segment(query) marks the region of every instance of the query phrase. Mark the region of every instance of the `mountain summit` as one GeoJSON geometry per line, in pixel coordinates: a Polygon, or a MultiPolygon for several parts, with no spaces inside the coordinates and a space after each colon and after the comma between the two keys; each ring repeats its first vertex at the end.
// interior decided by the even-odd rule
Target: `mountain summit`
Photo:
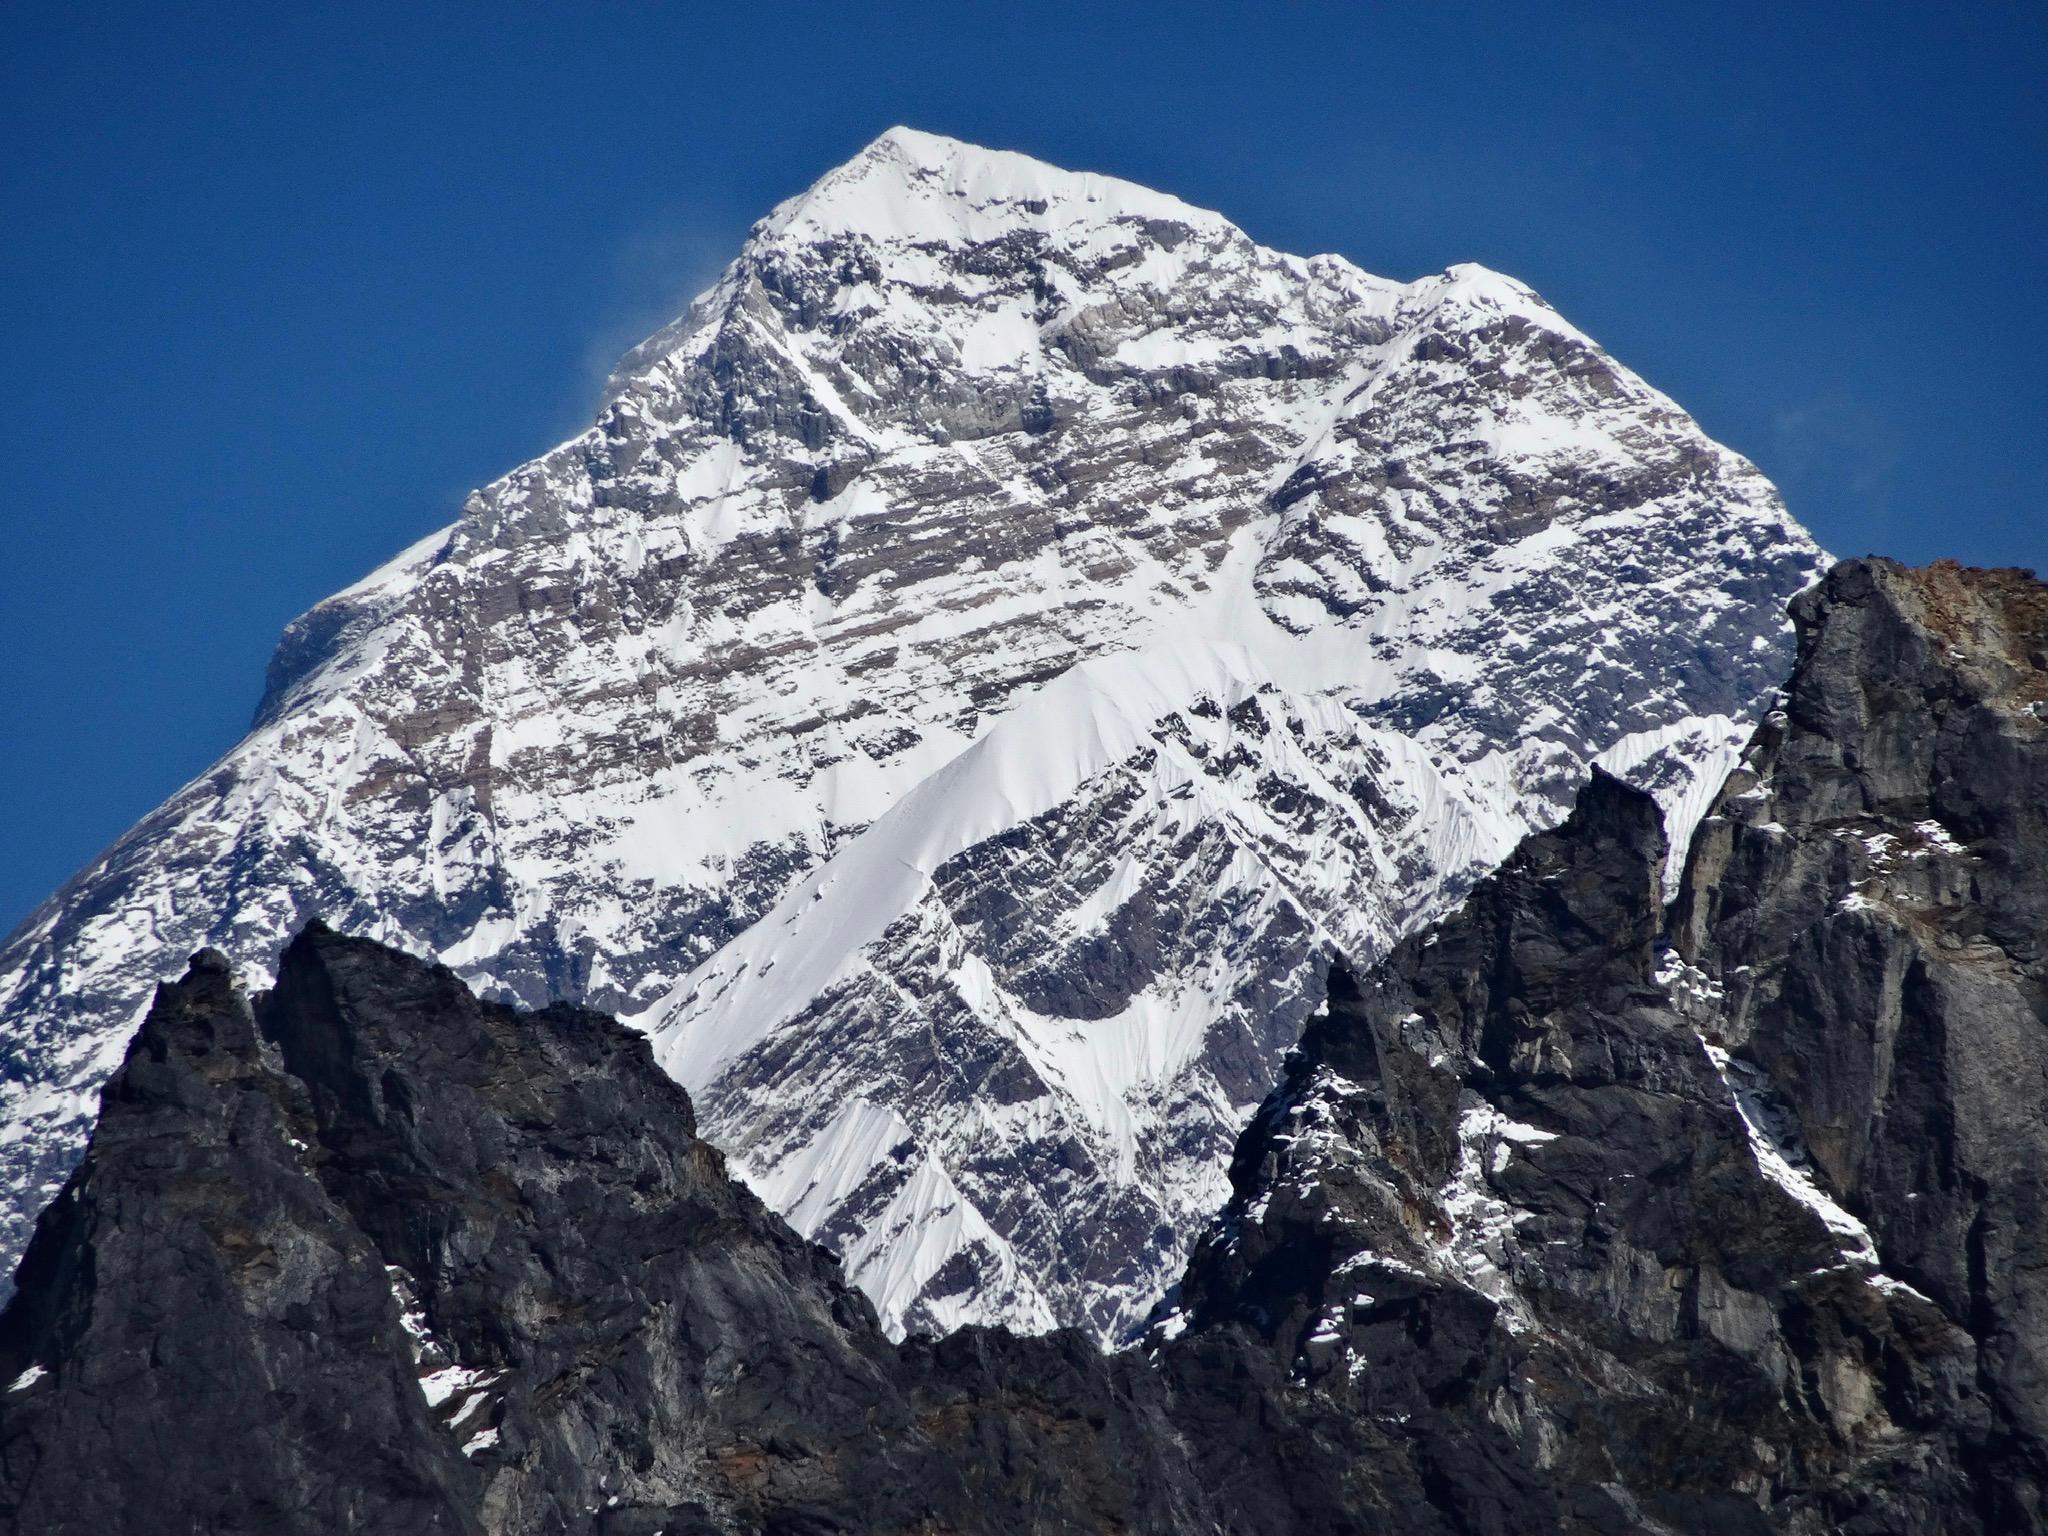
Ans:
{"type": "Polygon", "coordinates": [[[1466,265],[1409,283],[1261,248],[1222,218],[1130,185],[898,128],[769,216],[690,311],[621,361],[591,429],[471,496],[457,521],[290,625],[250,735],[46,902],[0,951],[6,1253],[79,1157],[96,1097],[160,981],[206,944],[266,966],[308,918],[441,960],[491,997],[533,1005],[560,998],[635,1015],[736,1169],[802,1232],[836,1249],[893,1332],[988,1320],[1125,1337],[1180,1269],[1188,1236],[1225,1193],[1229,1149],[1320,998],[1332,956],[1362,965],[1449,907],[1526,833],[1560,820],[1595,761],[1655,792],[1681,845],[1792,652],[1783,606],[1823,562],[1759,474],[1515,281],[1466,265]]]}
{"type": "Polygon", "coordinates": [[[1096,226],[1131,219],[1168,221],[1196,230],[1235,232],[1224,218],[1134,183],[1102,175],[1066,171],[1018,153],[984,149],[956,140],[899,126],[886,131],[857,157],[773,211],[755,230],[755,238],[808,240],[859,237],[880,241],[989,243],[1024,229],[1096,226]]]}

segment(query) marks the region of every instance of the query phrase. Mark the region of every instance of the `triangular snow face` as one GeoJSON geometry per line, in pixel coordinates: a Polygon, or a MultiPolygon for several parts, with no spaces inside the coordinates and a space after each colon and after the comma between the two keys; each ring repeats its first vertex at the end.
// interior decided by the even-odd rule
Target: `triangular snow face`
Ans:
{"type": "Polygon", "coordinates": [[[1216,1191],[1234,1128],[1267,1087],[1334,947],[1362,961],[1443,906],[1528,827],[1554,820],[1597,755],[1687,808],[1790,660],[1783,606],[1821,561],[1761,476],[1515,282],[1472,266],[1406,284],[1261,249],[1223,219],[1135,186],[896,129],[759,225],[717,285],[619,367],[593,429],[471,497],[459,521],[290,626],[253,733],[40,909],[0,954],[9,1254],[82,1143],[95,1094],[155,981],[205,942],[264,966],[306,916],[434,955],[503,994],[640,1012],[742,1170],[848,1258],[895,1326],[1071,1321],[1111,1338],[1145,1310],[1216,1191]]]}

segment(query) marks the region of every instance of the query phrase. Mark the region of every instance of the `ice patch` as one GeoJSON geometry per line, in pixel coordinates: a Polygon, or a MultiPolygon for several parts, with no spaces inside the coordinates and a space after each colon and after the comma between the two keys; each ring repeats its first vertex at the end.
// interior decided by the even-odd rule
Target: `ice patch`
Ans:
{"type": "Polygon", "coordinates": [[[1876,1269],[1879,1260],[1869,1229],[1822,1190],[1798,1148],[1796,1136],[1773,1108],[1754,1068],[1733,1059],[1728,1051],[1700,1036],[1701,1046],[1729,1091],[1745,1129],[1758,1167],[1770,1180],[1816,1214],[1836,1240],[1843,1258],[1854,1265],[1876,1269]]]}

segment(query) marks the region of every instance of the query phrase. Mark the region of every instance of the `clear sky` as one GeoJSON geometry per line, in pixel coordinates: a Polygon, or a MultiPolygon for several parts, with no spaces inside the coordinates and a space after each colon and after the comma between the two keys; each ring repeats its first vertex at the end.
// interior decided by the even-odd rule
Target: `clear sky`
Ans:
{"type": "Polygon", "coordinates": [[[2047,566],[2048,320],[2048,8],[2038,0],[1937,4],[1200,4],[863,5],[644,3],[111,4],[0,8],[0,595],[0,929],[224,749],[248,723],[272,642],[288,618],[453,516],[464,493],[581,428],[610,358],[672,315],[732,254],[750,222],[896,122],[1137,180],[1225,212],[1260,241],[1302,254],[1330,249],[1400,279],[1472,259],[1519,276],[1769,474],[1830,550],[2047,566]]]}

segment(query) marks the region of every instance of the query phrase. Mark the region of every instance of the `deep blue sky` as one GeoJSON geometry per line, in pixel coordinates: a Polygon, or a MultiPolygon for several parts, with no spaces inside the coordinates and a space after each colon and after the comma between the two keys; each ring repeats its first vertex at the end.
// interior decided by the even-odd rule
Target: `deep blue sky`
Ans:
{"type": "Polygon", "coordinates": [[[2048,277],[2048,9],[2036,0],[1950,5],[1647,6],[1380,4],[909,6],[636,4],[179,5],[157,2],[0,9],[0,553],[0,720],[0,929],[236,738],[253,708],[271,643],[289,617],[454,515],[462,494],[581,427],[606,364],[716,273],[752,221],[895,121],[1146,182],[1227,213],[1262,242],[1303,253],[1330,249],[1403,279],[1471,258],[1518,275],[1766,470],[1831,550],[2048,566],[2044,277],[2048,277]]]}

